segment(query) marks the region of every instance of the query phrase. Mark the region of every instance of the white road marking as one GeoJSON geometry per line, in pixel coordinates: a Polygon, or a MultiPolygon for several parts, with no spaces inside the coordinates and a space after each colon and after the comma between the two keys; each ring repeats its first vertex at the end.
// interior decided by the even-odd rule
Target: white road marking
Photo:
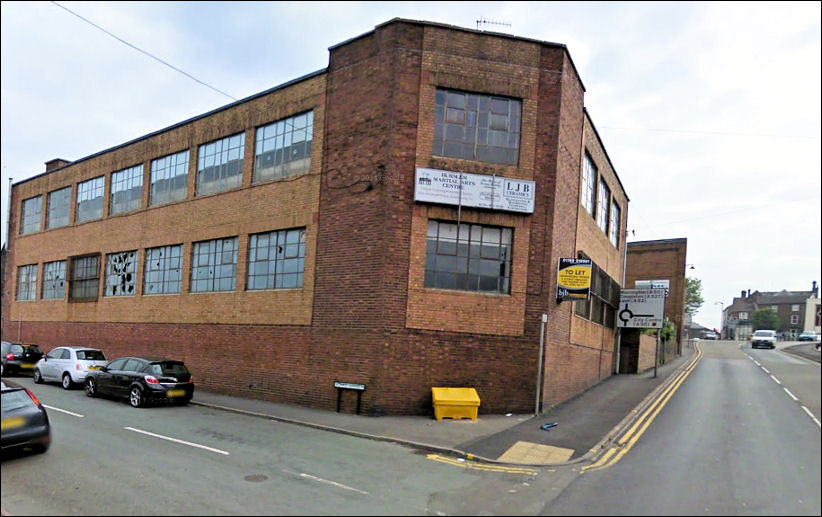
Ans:
{"type": "Polygon", "coordinates": [[[229,452],[194,443],[181,440],[161,435],[138,429],[130,427],[124,427],[124,429],[161,439],[194,447],[225,455],[229,455],[229,452]]]}
{"type": "Polygon", "coordinates": [[[47,409],[56,411],[71,415],[80,418],[84,418],[84,415],[65,410],[59,408],[44,404],[41,404],[47,409]]]}
{"type": "Polygon", "coordinates": [[[760,366],[763,371],[768,374],[770,374],[770,371],[765,368],[764,366],[760,366]]]}
{"type": "Polygon", "coordinates": [[[815,417],[807,407],[803,406],[802,407],[802,408],[818,426],[822,427],[822,425],[819,420],[815,417]]]}
{"type": "Polygon", "coordinates": [[[776,382],[776,383],[781,385],[782,384],[777,378],[772,375],[769,376],[776,382]]]}
{"type": "Polygon", "coordinates": [[[791,393],[788,389],[783,387],[784,390],[793,400],[798,402],[798,398],[791,393]]]}
{"type": "Polygon", "coordinates": [[[365,495],[369,495],[369,493],[355,488],[351,487],[332,481],[321,478],[304,473],[299,473],[299,477],[307,478],[318,482],[327,484],[347,490],[353,491],[365,495]]]}

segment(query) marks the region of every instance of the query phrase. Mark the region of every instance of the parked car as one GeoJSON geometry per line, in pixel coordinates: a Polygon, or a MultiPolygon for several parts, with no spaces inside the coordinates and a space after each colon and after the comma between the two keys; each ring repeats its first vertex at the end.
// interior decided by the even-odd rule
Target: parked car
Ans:
{"type": "Polygon", "coordinates": [[[44,452],[49,448],[51,441],[50,423],[46,410],[33,393],[28,389],[18,384],[4,379],[0,381],[2,402],[2,422],[0,431],[3,451],[10,449],[30,449],[38,453],[44,452]]]}
{"type": "Polygon", "coordinates": [[[776,335],[776,331],[772,330],[758,330],[753,333],[751,340],[751,348],[757,348],[761,345],[762,346],[767,346],[772,349],[775,348],[776,342],[777,340],[776,335]]]}
{"type": "Polygon", "coordinates": [[[107,364],[106,358],[101,350],[93,348],[65,346],[54,348],[38,361],[33,372],[33,379],[35,383],[39,384],[45,381],[56,381],[61,382],[63,388],[67,390],[72,388],[76,384],[83,384],[89,371],[93,371],[107,364]]]}
{"type": "Polygon", "coordinates": [[[801,341],[816,341],[817,339],[817,333],[813,331],[804,331],[799,335],[798,340],[801,341]]]}
{"type": "Polygon", "coordinates": [[[43,354],[42,350],[37,345],[3,341],[1,343],[0,355],[2,359],[2,366],[0,369],[0,376],[4,376],[22,372],[32,372],[37,362],[42,358],[43,354]]]}
{"type": "Polygon", "coordinates": [[[718,336],[717,333],[713,332],[706,332],[704,335],[704,339],[709,340],[718,340],[718,336]]]}
{"type": "Polygon", "coordinates": [[[178,360],[160,359],[137,357],[124,357],[115,359],[99,369],[88,372],[85,381],[85,393],[90,397],[101,395],[127,399],[132,407],[142,407],[148,402],[171,402],[178,405],[185,405],[192,399],[194,390],[193,378],[183,362],[178,360]]]}

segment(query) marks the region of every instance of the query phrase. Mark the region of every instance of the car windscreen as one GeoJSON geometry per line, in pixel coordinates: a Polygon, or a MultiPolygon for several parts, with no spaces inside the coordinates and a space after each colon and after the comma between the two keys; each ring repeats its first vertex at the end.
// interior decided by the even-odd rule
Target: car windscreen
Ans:
{"type": "Polygon", "coordinates": [[[157,363],[152,363],[149,367],[150,374],[157,376],[167,376],[186,379],[190,377],[190,373],[183,362],[159,362],[157,363]]]}
{"type": "Polygon", "coordinates": [[[28,395],[25,390],[14,390],[10,391],[6,391],[2,393],[2,415],[25,407],[35,406],[34,402],[28,395]]]}
{"type": "Polygon", "coordinates": [[[755,337],[771,337],[776,333],[773,331],[756,331],[754,334],[755,337]]]}
{"type": "Polygon", "coordinates": [[[78,360],[94,361],[105,361],[106,359],[102,351],[96,350],[78,350],[76,354],[78,360]]]}

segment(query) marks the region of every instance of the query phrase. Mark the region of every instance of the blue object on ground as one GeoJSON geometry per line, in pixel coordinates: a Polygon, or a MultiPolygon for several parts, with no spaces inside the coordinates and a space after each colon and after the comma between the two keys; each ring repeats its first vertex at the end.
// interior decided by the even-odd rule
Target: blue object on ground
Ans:
{"type": "Polygon", "coordinates": [[[551,427],[554,427],[558,425],[559,424],[555,422],[553,423],[543,424],[541,427],[542,430],[549,431],[551,427]]]}

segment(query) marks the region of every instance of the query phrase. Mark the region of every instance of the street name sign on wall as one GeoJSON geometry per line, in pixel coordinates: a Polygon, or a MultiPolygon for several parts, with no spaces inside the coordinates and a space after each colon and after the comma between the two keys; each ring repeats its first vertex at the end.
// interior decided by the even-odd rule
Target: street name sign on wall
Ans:
{"type": "Polygon", "coordinates": [[[435,203],[525,213],[534,213],[535,181],[457,172],[418,167],[416,167],[414,201],[435,203]]]}
{"type": "Polygon", "coordinates": [[[620,293],[620,300],[617,315],[617,326],[624,328],[661,328],[663,324],[665,297],[665,289],[622,289],[620,293]]]}
{"type": "Polygon", "coordinates": [[[579,258],[559,258],[558,264],[557,281],[557,300],[585,300],[589,299],[591,281],[592,267],[592,260],[579,258]]]}

